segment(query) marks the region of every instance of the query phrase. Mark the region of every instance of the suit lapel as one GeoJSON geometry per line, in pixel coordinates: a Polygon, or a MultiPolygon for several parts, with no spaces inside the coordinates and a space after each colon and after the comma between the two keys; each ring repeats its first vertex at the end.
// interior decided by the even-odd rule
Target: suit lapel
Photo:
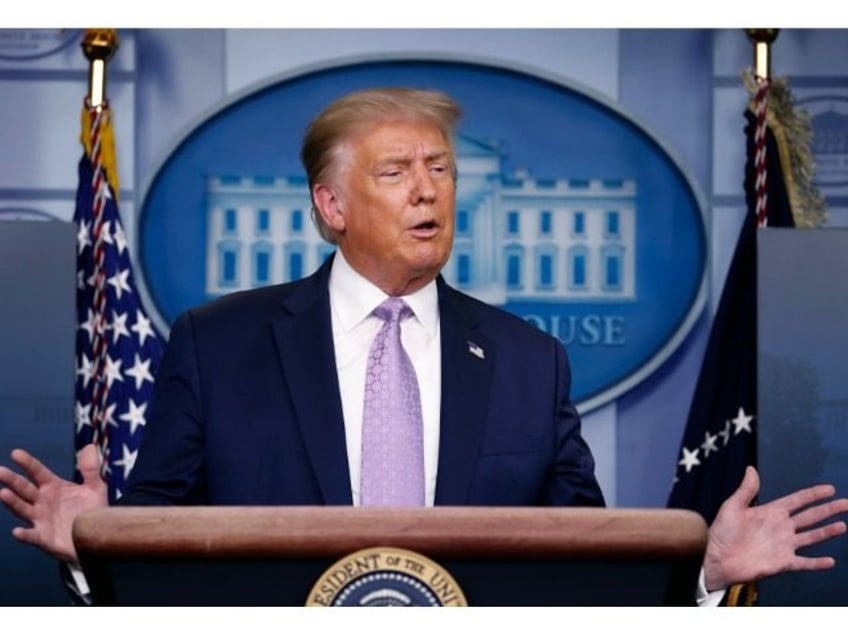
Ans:
{"type": "Polygon", "coordinates": [[[438,279],[442,358],[441,419],[438,469],[435,501],[436,505],[467,505],[470,485],[487,418],[495,344],[476,329],[477,323],[470,304],[465,302],[462,296],[445,284],[441,277],[438,279]]]}
{"type": "Polygon", "coordinates": [[[348,505],[352,503],[343,417],[332,337],[332,329],[328,287],[330,265],[329,261],[287,297],[284,302],[285,314],[272,324],[279,356],[308,456],[313,467],[326,505],[348,505]]]}

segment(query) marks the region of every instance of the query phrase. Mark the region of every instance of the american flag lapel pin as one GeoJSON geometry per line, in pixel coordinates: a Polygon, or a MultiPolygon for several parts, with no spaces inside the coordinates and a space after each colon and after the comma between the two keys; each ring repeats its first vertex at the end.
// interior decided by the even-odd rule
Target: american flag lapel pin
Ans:
{"type": "Polygon", "coordinates": [[[485,359],[485,354],[483,349],[478,345],[472,341],[468,341],[468,349],[471,354],[481,359],[485,359]]]}

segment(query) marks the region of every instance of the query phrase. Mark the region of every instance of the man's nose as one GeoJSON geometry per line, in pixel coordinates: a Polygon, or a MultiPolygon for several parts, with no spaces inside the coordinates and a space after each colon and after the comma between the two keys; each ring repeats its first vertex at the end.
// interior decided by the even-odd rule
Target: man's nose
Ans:
{"type": "Polygon", "coordinates": [[[432,176],[429,171],[428,166],[416,166],[412,173],[412,181],[411,195],[414,203],[425,202],[432,202],[436,196],[436,187],[432,176]]]}

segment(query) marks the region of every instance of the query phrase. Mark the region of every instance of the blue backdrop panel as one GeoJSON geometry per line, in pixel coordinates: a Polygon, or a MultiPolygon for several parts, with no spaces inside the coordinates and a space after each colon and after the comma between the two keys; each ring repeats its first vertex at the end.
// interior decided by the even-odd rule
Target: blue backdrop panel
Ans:
{"type": "MultiPolygon", "coordinates": [[[[759,461],[762,483],[761,502],[816,483],[833,483],[842,497],[848,493],[848,339],[845,332],[848,316],[848,229],[809,230],[767,229],[758,232],[758,365],[759,461]]],[[[760,583],[760,603],[766,605],[848,605],[848,537],[841,536],[803,554],[835,556],[837,568],[823,572],[788,573],[760,583]]]]}
{"type": "MultiPolygon", "coordinates": [[[[67,479],[71,477],[73,465],[73,437],[75,242],[75,225],[60,221],[0,221],[0,297],[3,301],[0,316],[0,463],[8,464],[11,449],[26,448],[67,479]]],[[[0,605],[60,605],[69,603],[69,597],[64,590],[56,561],[36,549],[19,543],[11,535],[11,529],[19,522],[4,508],[0,508],[0,570],[8,575],[0,589],[0,605]]]]}

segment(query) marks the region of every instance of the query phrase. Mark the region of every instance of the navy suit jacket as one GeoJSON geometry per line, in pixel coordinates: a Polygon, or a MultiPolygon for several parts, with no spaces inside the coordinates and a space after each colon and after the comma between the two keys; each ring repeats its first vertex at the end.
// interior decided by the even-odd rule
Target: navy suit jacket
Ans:
{"type": "MultiPolygon", "coordinates": [[[[122,504],[285,505],[343,505],[352,503],[342,409],[333,346],[328,285],[331,260],[309,278],[292,283],[236,293],[184,314],[175,321],[157,379],[144,438],[122,504]]],[[[442,354],[441,425],[435,505],[603,505],[603,497],[594,476],[594,460],[580,433],[580,419],[569,398],[570,369],[560,342],[513,315],[480,302],[448,286],[440,277],[438,283],[442,354]],[[472,354],[470,344],[481,348],[484,357],[472,354]]]]}

